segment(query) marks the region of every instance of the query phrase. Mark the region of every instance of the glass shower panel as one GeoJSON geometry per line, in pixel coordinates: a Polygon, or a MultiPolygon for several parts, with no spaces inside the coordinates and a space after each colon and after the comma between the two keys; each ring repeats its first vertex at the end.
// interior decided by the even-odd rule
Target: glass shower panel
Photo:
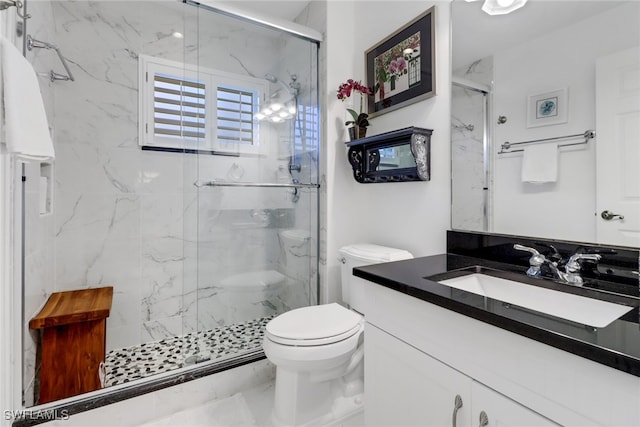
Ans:
{"type": "Polygon", "coordinates": [[[185,32],[185,63],[197,65],[199,79],[204,85],[206,108],[203,132],[198,141],[200,149],[186,160],[185,184],[194,183],[185,199],[187,213],[185,219],[185,263],[190,265],[185,271],[184,330],[195,331],[196,347],[187,349],[188,362],[223,358],[248,352],[261,351],[261,342],[265,324],[273,316],[291,309],[317,303],[317,275],[319,120],[317,77],[317,44],[279,31],[220,14],[203,8],[195,8],[197,15],[193,33],[185,32]]]}
{"type": "Polygon", "coordinates": [[[453,84],[452,89],[452,131],[451,135],[452,147],[452,198],[451,223],[453,229],[458,229],[478,231],[488,231],[488,216],[487,207],[488,187],[485,183],[488,165],[485,150],[485,131],[486,95],[482,92],[453,84]]]}

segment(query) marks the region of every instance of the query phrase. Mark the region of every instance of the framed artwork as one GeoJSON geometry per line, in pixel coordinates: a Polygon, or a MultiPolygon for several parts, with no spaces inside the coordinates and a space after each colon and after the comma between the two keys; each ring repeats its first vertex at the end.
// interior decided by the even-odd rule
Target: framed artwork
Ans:
{"type": "Polygon", "coordinates": [[[435,95],[435,5],[365,52],[366,85],[373,90],[373,96],[368,97],[368,112],[370,118],[417,102],[435,95]]]}
{"type": "Polygon", "coordinates": [[[528,96],[527,105],[527,126],[528,128],[566,123],[568,111],[568,91],[566,87],[558,90],[528,96]]]}

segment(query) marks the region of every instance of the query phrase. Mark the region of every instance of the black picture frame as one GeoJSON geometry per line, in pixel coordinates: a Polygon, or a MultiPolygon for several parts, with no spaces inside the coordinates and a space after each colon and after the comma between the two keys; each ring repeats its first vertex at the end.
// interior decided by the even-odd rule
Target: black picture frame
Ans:
{"type": "Polygon", "coordinates": [[[436,96],[435,49],[435,7],[434,5],[413,20],[369,49],[365,53],[366,85],[372,89],[373,95],[368,98],[368,113],[370,118],[377,116],[431,97],[436,96]]]}

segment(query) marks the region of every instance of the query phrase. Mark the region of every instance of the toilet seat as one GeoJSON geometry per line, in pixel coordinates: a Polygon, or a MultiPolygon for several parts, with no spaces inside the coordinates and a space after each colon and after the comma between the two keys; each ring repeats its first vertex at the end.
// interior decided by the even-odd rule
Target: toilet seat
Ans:
{"type": "Polygon", "coordinates": [[[267,325],[265,335],[270,340],[281,345],[294,346],[318,346],[332,344],[347,339],[363,329],[363,317],[335,303],[321,305],[305,307],[293,310],[283,314],[270,321],[267,325]]]}

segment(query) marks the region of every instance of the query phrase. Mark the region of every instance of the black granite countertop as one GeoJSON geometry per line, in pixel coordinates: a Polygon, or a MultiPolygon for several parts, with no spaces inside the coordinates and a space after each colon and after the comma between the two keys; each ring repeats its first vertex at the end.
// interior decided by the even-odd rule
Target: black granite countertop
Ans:
{"type": "Polygon", "coordinates": [[[459,255],[443,254],[426,257],[354,268],[354,275],[397,291],[540,342],[636,376],[640,376],[640,298],[617,293],[615,283],[600,282],[594,285],[599,289],[572,286],[545,279],[533,279],[526,276],[526,267],[459,255]],[[462,275],[480,267],[494,270],[496,276],[570,293],[630,306],[632,310],[603,328],[596,328],[538,312],[443,285],[436,281],[448,276],[462,275]]]}

